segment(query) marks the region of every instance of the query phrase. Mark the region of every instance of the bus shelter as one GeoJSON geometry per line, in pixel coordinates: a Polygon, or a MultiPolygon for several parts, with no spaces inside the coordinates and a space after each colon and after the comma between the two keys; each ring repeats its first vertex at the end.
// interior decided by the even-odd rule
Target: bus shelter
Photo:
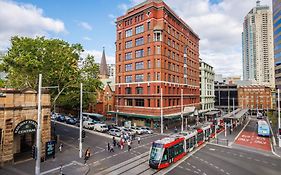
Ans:
{"type": "Polygon", "coordinates": [[[233,128],[235,128],[239,125],[243,123],[245,121],[248,114],[249,109],[239,109],[239,112],[238,110],[234,113],[230,113],[224,116],[224,121],[230,126],[233,128]]]}

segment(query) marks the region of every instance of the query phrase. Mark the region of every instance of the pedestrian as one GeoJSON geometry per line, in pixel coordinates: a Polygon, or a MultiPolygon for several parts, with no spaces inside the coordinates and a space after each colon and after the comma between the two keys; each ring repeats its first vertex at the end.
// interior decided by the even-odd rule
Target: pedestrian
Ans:
{"type": "Polygon", "coordinates": [[[140,144],[140,135],[138,138],[138,144],[140,144]]]}
{"type": "Polygon", "coordinates": [[[177,127],[175,126],[174,132],[177,133],[177,127]]]}
{"type": "Polygon", "coordinates": [[[108,141],[107,148],[109,152],[110,150],[110,143],[108,141]]]}
{"type": "Polygon", "coordinates": [[[168,129],[168,125],[166,123],[165,127],[167,131],[168,129]]]}
{"type": "Polygon", "coordinates": [[[123,150],[124,144],[123,139],[120,139],[120,146],[121,150],[123,150]]]}
{"type": "Polygon", "coordinates": [[[114,150],[113,145],[110,145],[110,151],[108,152],[114,152],[114,150]]]}
{"type": "Polygon", "coordinates": [[[61,143],[60,142],[59,151],[62,152],[63,144],[61,143]]]}
{"type": "Polygon", "coordinates": [[[132,150],[131,149],[131,141],[128,141],[128,151],[132,150]]]}
{"type": "Polygon", "coordinates": [[[113,145],[115,148],[116,144],[116,140],[114,136],[113,138],[113,145]]]}
{"type": "Polygon", "coordinates": [[[86,152],[85,150],[84,163],[85,165],[87,161],[90,157],[90,148],[87,148],[86,152]]]}

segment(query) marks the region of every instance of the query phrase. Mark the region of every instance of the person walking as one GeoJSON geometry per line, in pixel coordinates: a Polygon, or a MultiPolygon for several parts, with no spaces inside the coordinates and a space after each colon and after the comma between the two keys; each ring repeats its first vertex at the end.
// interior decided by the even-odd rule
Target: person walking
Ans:
{"type": "Polygon", "coordinates": [[[59,151],[62,152],[63,144],[61,143],[60,142],[59,151]]]}
{"type": "Polygon", "coordinates": [[[110,145],[110,151],[108,152],[114,152],[114,150],[113,145],[110,145]]]}
{"type": "Polygon", "coordinates": [[[107,146],[107,150],[110,151],[110,143],[108,142],[107,146]]]}
{"type": "Polygon", "coordinates": [[[129,139],[128,144],[128,151],[132,150],[131,149],[131,141],[129,139]]]}
{"type": "Polygon", "coordinates": [[[114,136],[113,139],[113,146],[116,147],[116,140],[114,136]]]}
{"type": "Polygon", "coordinates": [[[120,139],[120,146],[121,150],[123,150],[124,144],[123,139],[120,139]]]}
{"type": "Polygon", "coordinates": [[[140,135],[138,138],[138,144],[140,144],[140,135]]]}
{"type": "Polygon", "coordinates": [[[90,157],[90,148],[87,148],[86,152],[85,150],[84,163],[85,165],[87,161],[90,157]]]}

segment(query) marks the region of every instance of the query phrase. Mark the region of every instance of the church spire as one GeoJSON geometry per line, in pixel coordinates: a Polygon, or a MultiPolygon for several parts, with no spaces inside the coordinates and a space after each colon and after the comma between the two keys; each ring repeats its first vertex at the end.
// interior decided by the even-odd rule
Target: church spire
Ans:
{"type": "Polygon", "coordinates": [[[105,49],[103,46],[103,50],[100,66],[100,76],[104,78],[108,78],[108,72],[106,60],[105,53],[105,49]]]}

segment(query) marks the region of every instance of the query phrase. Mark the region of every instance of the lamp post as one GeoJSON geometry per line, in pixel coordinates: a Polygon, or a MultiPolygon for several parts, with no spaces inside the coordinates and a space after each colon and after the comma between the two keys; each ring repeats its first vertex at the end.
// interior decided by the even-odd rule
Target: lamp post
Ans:
{"type": "Polygon", "coordinates": [[[38,121],[36,132],[36,162],[35,171],[35,175],[40,175],[40,170],[41,154],[41,95],[42,79],[42,74],[39,74],[38,92],[38,97],[37,95],[38,101],[38,108],[37,123],[38,121]]]}
{"type": "Polygon", "coordinates": [[[183,89],[181,89],[181,117],[182,121],[181,126],[181,131],[183,131],[183,121],[184,123],[183,114],[183,89]]]}
{"type": "Polygon", "coordinates": [[[160,118],[161,122],[161,134],[163,134],[163,95],[162,86],[161,88],[161,94],[160,99],[161,103],[160,101],[161,105],[160,103],[161,109],[160,110],[161,114],[160,118]]]}
{"type": "Polygon", "coordinates": [[[83,120],[82,115],[82,106],[83,90],[83,85],[84,84],[80,83],[80,125],[79,140],[79,157],[82,158],[82,123],[83,125],[82,120],[83,120]]]}

